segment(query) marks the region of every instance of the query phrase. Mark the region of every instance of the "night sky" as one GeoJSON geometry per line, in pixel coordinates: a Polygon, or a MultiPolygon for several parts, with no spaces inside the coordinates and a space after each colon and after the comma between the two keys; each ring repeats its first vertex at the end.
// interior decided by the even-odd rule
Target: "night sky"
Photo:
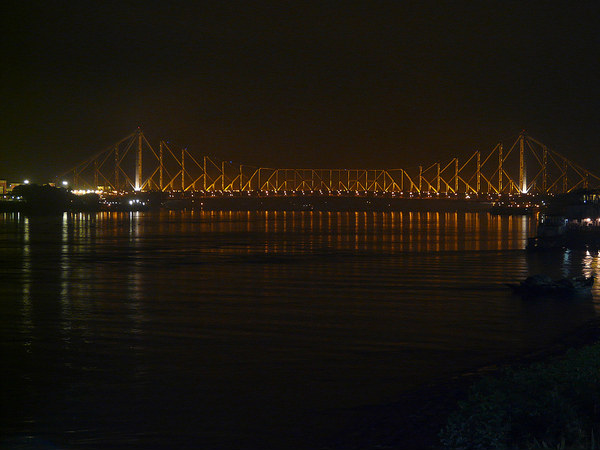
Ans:
{"type": "Polygon", "coordinates": [[[600,161],[596,158],[600,117],[600,2],[351,2],[343,1],[153,2],[25,1],[5,4],[2,13],[2,90],[0,179],[47,181],[141,126],[153,145],[163,138],[196,154],[270,167],[326,167],[399,168],[469,154],[476,149],[489,150],[498,140],[510,145],[522,129],[554,149],[600,173],[600,161]]]}

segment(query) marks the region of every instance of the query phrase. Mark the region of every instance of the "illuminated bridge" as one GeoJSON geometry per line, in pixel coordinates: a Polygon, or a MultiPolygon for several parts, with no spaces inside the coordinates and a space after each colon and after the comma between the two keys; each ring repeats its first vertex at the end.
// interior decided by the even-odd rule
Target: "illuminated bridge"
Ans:
{"type": "Polygon", "coordinates": [[[196,154],[184,149],[176,149],[163,140],[156,147],[150,144],[139,128],[133,133],[81,163],[60,177],[75,189],[126,192],[130,191],[195,192],[226,194],[245,192],[268,192],[278,195],[310,192],[324,194],[394,193],[403,194],[476,194],[541,194],[566,193],[577,189],[600,188],[600,178],[523,132],[509,147],[500,143],[487,152],[476,151],[461,159],[456,157],[444,162],[434,162],[427,165],[393,169],[329,168],[325,169],[256,167],[196,154]]]}

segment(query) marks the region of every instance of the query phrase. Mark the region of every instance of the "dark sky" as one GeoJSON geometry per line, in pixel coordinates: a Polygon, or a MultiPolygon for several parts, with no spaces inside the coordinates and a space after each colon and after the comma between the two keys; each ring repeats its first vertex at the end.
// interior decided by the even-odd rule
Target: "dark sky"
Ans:
{"type": "Polygon", "coordinates": [[[595,156],[598,149],[600,48],[600,2],[394,2],[304,1],[89,2],[82,1],[20,2],[2,7],[2,102],[0,178],[46,181],[141,126],[153,144],[164,138],[193,152],[262,166],[397,168],[470,154],[474,149],[489,150],[498,140],[510,145],[522,129],[568,157],[600,173],[600,163],[595,156]]]}

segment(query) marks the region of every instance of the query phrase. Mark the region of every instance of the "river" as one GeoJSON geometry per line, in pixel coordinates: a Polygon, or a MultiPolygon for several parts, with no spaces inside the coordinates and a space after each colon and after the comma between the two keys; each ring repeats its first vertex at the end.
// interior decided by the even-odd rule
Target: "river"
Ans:
{"type": "Polygon", "coordinates": [[[78,213],[47,217],[0,214],[0,325],[2,351],[0,448],[96,449],[117,448],[163,449],[180,448],[298,448],[335,428],[345,409],[392,401],[407,390],[543,346],[596,315],[600,291],[594,286],[593,299],[525,301],[511,294],[504,284],[540,272],[555,276],[600,274],[600,256],[576,251],[529,254],[524,251],[527,236],[534,234],[535,219],[524,216],[492,216],[487,213],[385,212],[190,212],[78,213]]]}

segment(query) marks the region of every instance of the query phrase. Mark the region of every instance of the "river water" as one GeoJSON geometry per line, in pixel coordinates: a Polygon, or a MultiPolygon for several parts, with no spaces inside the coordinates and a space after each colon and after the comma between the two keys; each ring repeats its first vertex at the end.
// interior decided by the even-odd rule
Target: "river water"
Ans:
{"type": "Polygon", "coordinates": [[[522,216],[492,216],[486,213],[380,212],[195,212],[66,214],[55,217],[26,217],[16,214],[0,214],[0,327],[2,352],[0,448],[96,449],[115,448],[292,448],[332,429],[347,408],[390,402],[409,389],[541,347],[596,315],[600,291],[594,286],[592,299],[522,301],[503,285],[542,271],[554,277],[600,273],[600,257],[585,252],[525,253],[526,238],[534,233],[534,219],[522,216]]]}

